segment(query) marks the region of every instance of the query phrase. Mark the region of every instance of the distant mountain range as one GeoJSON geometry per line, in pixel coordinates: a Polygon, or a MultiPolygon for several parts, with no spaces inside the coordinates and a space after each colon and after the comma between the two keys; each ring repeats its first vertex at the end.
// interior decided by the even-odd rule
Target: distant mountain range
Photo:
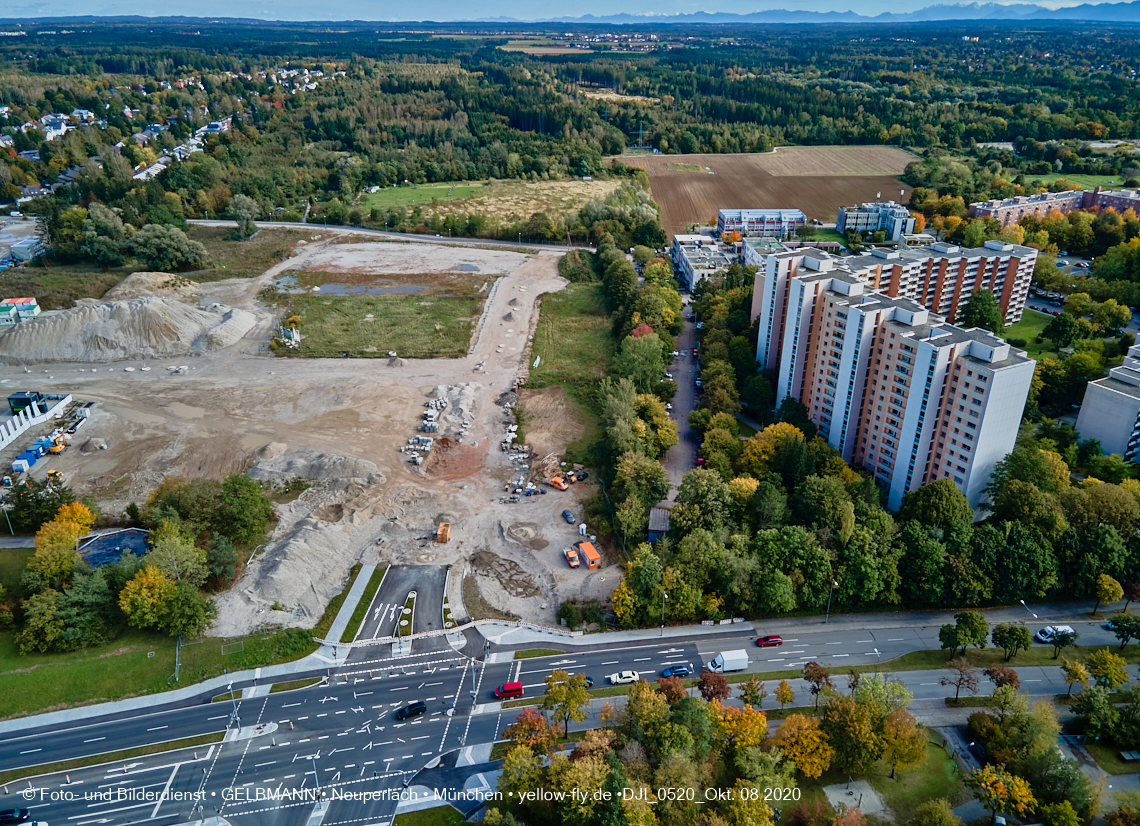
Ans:
{"type": "Polygon", "coordinates": [[[625,25],[692,24],[779,24],[890,23],[952,21],[1058,21],[1124,23],[1140,23],[1140,0],[1131,2],[1105,3],[1088,3],[1072,7],[1053,9],[1030,3],[999,4],[991,3],[938,4],[907,13],[884,13],[873,16],[862,15],[854,11],[838,12],[820,12],[777,9],[746,13],[706,12],[670,15],[651,15],[619,14],[603,16],[587,15],[576,17],[543,18],[530,20],[502,17],[480,19],[470,22],[503,23],[544,22],[625,25]]]}

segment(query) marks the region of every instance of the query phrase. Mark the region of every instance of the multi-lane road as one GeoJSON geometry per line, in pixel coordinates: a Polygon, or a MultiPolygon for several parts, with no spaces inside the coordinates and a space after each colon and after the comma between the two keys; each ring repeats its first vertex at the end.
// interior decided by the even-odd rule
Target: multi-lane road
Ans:
{"type": "MultiPolygon", "coordinates": [[[[307,673],[323,678],[318,685],[274,694],[261,679],[234,685],[234,698],[216,698],[214,690],[186,703],[74,720],[65,724],[37,727],[33,717],[25,728],[0,735],[0,772],[226,731],[228,741],[26,780],[0,788],[0,807],[31,806],[35,819],[56,826],[185,822],[218,814],[238,825],[389,824],[404,784],[438,758],[472,746],[494,742],[521,711],[504,707],[492,697],[495,687],[507,681],[522,681],[527,697],[542,695],[545,677],[556,669],[585,674],[599,688],[614,671],[635,670],[651,681],[668,665],[686,664],[695,673],[719,651],[746,647],[752,671],[785,674],[798,693],[804,690],[797,678],[805,662],[818,659],[836,669],[888,660],[910,651],[940,647],[936,635],[944,616],[900,614],[854,622],[741,623],[690,636],[662,635],[585,645],[544,643],[542,647],[567,649],[552,656],[514,659],[514,650],[494,649],[480,661],[452,648],[445,637],[413,640],[401,653],[384,644],[357,647],[341,666],[307,673]],[[426,702],[427,714],[410,720],[397,720],[394,712],[416,699],[426,702]],[[756,648],[757,634],[783,633],[785,644],[777,648],[756,648]],[[318,806],[317,786],[326,796],[318,806]]],[[[439,627],[445,569],[390,569],[373,600],[357,638],[365,641],[388,634],[410,590],[418,591],[414,625],[417,632],[439,627]]],[[[917,699],[946,697],[939,670],[899,673],[917,699]]],[[[1042,696],[1063,689],[1058,668],[1023,668],[1023,687],[1042,696]]],[[[1096,624],[1071,622],[1081,633],[1081,644],[1113,644],[1116,639],[1096,624]]]]}

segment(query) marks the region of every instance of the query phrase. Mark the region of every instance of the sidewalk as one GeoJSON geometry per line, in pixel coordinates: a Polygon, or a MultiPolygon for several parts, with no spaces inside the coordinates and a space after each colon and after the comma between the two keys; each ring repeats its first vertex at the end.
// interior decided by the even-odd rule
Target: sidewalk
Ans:
{"type": "MultiPolygon", "coordinates": [[[[351,649],[347,646],[324,646],[316,652],[298,660],[239,672],[233,672],[182,688],[115,701],[84,706],[42,714],[0,721],[0,735],[35,728],[55,726],[93,718],[133,711],[155,711],[156,707],[196,698],[211,691],[219,692],[234,683],[267,680],[271,683],[274,678],[294,676],[308,671],[323,670],[343,664],[351,649]]],[[[337,614],[329,632],[329,639],[339,639],[352,616],[376,566],[363,566],[337,614]]]]}

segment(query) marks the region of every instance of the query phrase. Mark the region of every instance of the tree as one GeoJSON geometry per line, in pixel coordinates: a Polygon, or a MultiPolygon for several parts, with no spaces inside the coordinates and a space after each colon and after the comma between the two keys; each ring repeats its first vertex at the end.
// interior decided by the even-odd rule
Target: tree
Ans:
{"type": "Polygon", "coordinates": [[[260,209],[255,200],[245,195],[239,194],[231,198],[228,211],[229,215],[237,222],[237,233],[241,239],[249,238],[257,230],[254,221],[259,215],[260,209]]]}
{"type": "Polygon", "coordinates": [[[1078,336],[1079,328],[1076,319],[1066,311],[1052,318],[1042,331],[1042,336],[1053,341],[1058,348],[1069,347],[1078,336]]]}
{"type": "Polygon", "coordinates": [[[776,689],[775,696],[782,709],[793,702],[795,698],[794,693],[786,679],[782,679],[776,689]]]}
{"type": "Polygon", "coordinates": [[[1116,689],[1126,684],[1128,680],[1125,659],[1111,652],[1107,647],[1093,652],[1086,657],[1085,666],[1096,685],[1112,689],[1116,689]]]}
{"type": "Polygon", "coordinates": [[[178,582],[163,607],[161,616],[157,624],[159,629],[174,637],[184,636],[189,637],[197,637],[205,631],[217,614],[214,604],[199,593],[195,585],[189,579],[178,582]]]}
{"type": "Polygon", "coordinates": [[[1063,648],[1075,646],[1079,637],[1079,632],[1071,631],[1073,632],[1066,631],[1064,632],[1056,633],[1052,636],[1051,640],[1054,650],[1053,659],[1058,659],[1060,652],[1063,648]]]}
{"type": "Polygon", "coordinates": [[[590,699],[585,674],[577,674],[572,677],[564,669],[555,669],[545,679],[546,686],[542,706],[544,710],[552,711],[556,719],[561,718],[564,736],[568,736],[568,726],[570,721],[579,722],[587,718],[590,699]]]}
{"type": "Polygon", "coordinates": [[[1122,649],[1133,639],[1140,639],[1140,616],[1127,614],[1122,614],[1114,617],[1111,623],[1113,634],[1122,641],[1120,647],[1122,649]]]}
{"type": "Polygon", "coordinates": [[[955,614],[956,625],[944,625],[940,628],[939,637],[943,649],[949,648],[952,657],[956,651],[957,647],[961,645],[963,656],[968,645],[973,645],[978,648],[984,648],[989,631],[988,623],[980,613],[975,611],[966,611],[955,614]]]}
{"type": "Polygon", "coordinates": [[[729,826],[772,826],[774,813],[765,800],[765,790],[748,780],[738,779],[731,788],[728,802],[720,810],[724,822],[729,826]]]}
{"type": "Polygon", "coordinates": [[[823,733],[819,719],[798,714],[790,714],[777,730],[773,737],[773,741],[806,777],[818,778],[830,767],[834,752],[823,733]]]}
{"type": "Polygon", "coordinates": [[[1111,603],[1120,600],[1123,596],[1123,588],[1117,580],[1106,574],[1099,574],[1096,579],[1094,590],[1097,600],[1093,613],[1095,617],[1101,603],[1111,603]]]}
{"type": "Polygon", "coordinates": [[[95,521],[95,516],[87,506],[77,501],[62,505],[52,521],[70,523],[76,525],[80,536],[86,533],[95,521]]]}
{"type": "Polygon", "coordinates": [[[914,809],[913,817],[907,822],[908,826],[962,826],[962,821],[954,813],[953,807],[949,801],[943,798],[937,798],[920,804],[914,809]]]}
{"type": "Polygon", "coordinates": [[[1082,663],[1064,658],[1061,663],[1065,681],[1068,686],[1067,696],[1071,694],[1072,688],[1074,684],[1079,683],[1083,689],[1090,681],[1090,676],[1086,668],[1082,663]]]}
{"type": "Polygon", "coordinates": [[[731,693],[727,682],[724,676],[705,667],[701,672],[697,683],[697,687],[701,695],[706,701],[727,699],[731,693]]]}
{"type": "Polygon", "coordinates": [[[91,257],[104,269],[114,266],[120,266],[123,262],[122,245],[126,238],[125,227],[119,215],[115,212],[101,204],[92,202],[88,209],[88,217],[83,223],[83,234],[84,240],[80,250],[83,254],[91,257]]]}
{"type": "Polygon", "coordinates": [[[964,655],[969,640],[965,638],[963,629],[957,625],[951,624],[943,624],[939,630],[939,637],[940,645],[942,650],[949,650],[949,656],[954,657],[961,646],[964,655]]]}
{"type": "Polygon", "coordinates": [[[957,326],[967,329],[978,327],[999,334],[1003,328],[1004,318],[997,298],[991,291],[984,289],[977,289],[969,297],[954,322],[957,326]]]}
{"type": "Polygon", "coordinates": [[[1032,636],[1028,628],[1015,624],[1000,624],[994,627],[991,637],[994,644],[1004,650],[1006,663],[1011,661],[1020,649],[1028,651],[1032,643],[1032,636]]]}
{"type": "Polygon", "coordinates": [[[1044,826],[1082,826],[1083,821],[1071,804],[1067,799],[1053,804],[1045,804],[1040,807],[1039,812],[1044,826]]]}
{"type": "Polygon", "coordinates": [[[53,649],[64,630],[64,624],[59,615],[60,592],[50,589],[44,589],[30,598],[26,603],[23,629],[14,638],[22,656],[35,651],[47,652],[53,649]]]}
{"type": "Polygon", "coordinates": [[[216,515],[219,523],[218,531],[240,545],[251,545],[260,540],[268,528],[273,512],[273,505],[258,483],[243,474],[233,474],[225,479],[222,485],[220,496],[220,506],[216,515]]]}
{"type": "Polygon", "coordinates": [[[758,708],[762,706],[763,700],[767,695],[764,683],[757,675],[750,675],[748,679],[741,685],[740,698],[745,704],[758,708]]]}
{"type": "Polygon", "coordinates": [[[1140,583],[1134,582],[1127,582],[1122,584],[1123,595],[1127,602],[1121,612],[1122,614],[1127,613],[1130,602],[1140,600],[1140,583]]]}
{"type": "Polygon", "coordinates": [[[967,785],[975,790],[975,798],[991,811],[991,823],[996,822],[997,811],[1009,811],[1021,816],[1029,815],[1036,807],[1036,801],[1028,784],[1025,780],[1012,774],[1005,769],[992,764],[975,771],[967,778],[967,785]]]}
{"type": "Polygon", "coordinates": [[[883,744],[883,758],[891,767],[891,778],[895,777],[897,768],[901,766],[905,769],[919,765],[927,759],[927,738],[913,716],[903,709],[897,709],[886,716],[883,722],[882,740],[883,744]]]}
{"type": "Polygon", "coordinates": [[[119,595],[119,606],[131,626],[139,628],[149,628],[158,626],[162,619],[163,612],[177,586],[153,565],[146,565],[128,582],[119,595]]]}
{"type": "Polygon", "coordinates": [[[620,351],[614,358],[613,366],[616,374],[631,381],[639,393],[652,393],[665,371],[661,339],[655,334],[645,336],[637,337],[630,336],[623,340],[620,351]]]}
{"type": "Polygon", "coordinates": [[[156,541],[147,557],[148,564],[155,566],[166,576],[176,582],[186,582],[196,587],[200,587],[208,577],[207,550],[196,547],[190,540],[180,536],[166,536],[156,541]]]}
{"type": "Polygon", "coordinates": [[[52,520],[62,506],[75,501],[74,493],[65,486],[41,482],[29,477],[24,483],[14,487],[9,495],[10,510],[9,515],[14,526],[26,532],[36,531],[47,522],[52,520]]]}
{"type": "Polygon", "coordinates": [[[239,559],[233,544],[226,536],[216,535],[211,538],[207,551],[207,565],[209,569],[212,584],[216,586],[231,582],[236,575],[239,559]]]}
{"type": "Polygon", "coordinates": [[[558,739],[558,734],[546,716],[533,707],[525,707],[515,721],[505,728],[501,737],[512,742],[512,748],[516,746],[523,746],[529,748],[535,755],[544,755],[550,752],[555,746],[558,739]]]}
{"type": "Polygon", "coordinates": [[[739,459],[742,469],[756,478],[762,478],[770,470],[774,470],[777,451],[786,439],[804,441],[804,433],[791,423],[778,422],[765,428],[747,440],[739,459]]]}
{"type": "Polygon", "coordinates": [[[147,224],[138,231],[126,242],[125,247],[129,252],[138,258],[149,268],[156,271],[173,272],[204,267],[208,260],[208,254],[204,246],[199,242],[189,239],[184,232],[176,227],[157,224],[147,224]]]}
{"type": "Polygon", "coordinates": [[[814,699],[815,708],[819,707],[819,695],[827,688],[834,688],[829,669],[814,660],[805,664],[803,668],[803,679],[808,683],[810,692],[814,699]]]}
{"type": "Polygon", "coordinates": [[[914,520],[925,526],[946,528],[955,523],[969,523],[973,521],[974,513],[966,497],[950,478],[943,478],[922,486],[904,495],[898,516],[899,521],[914,520]]]}
{"type": "Polygon", "coordinates": [[[847,695],[836,694],[829,697],[826,709],[826,714],[822,727],[835,754],[835,762],[846,774],[864,773],[882,754],[883,743],[872,708],[867,704],[861,703],[847,695]]]}
{"type": "Polygon", "coordinates": [[[79,558],[77,551],[79,528],[75,523],[52,521],[43,525],[35,536],[35,552],[27,564],[28,570],[36,572],[48,583],[53,586],[59,586],[70,581],[75,565],[79,558]]]}
{"type": "Polygon", "coordinates": [[[682,680],[678,677],[674,676],[668,677],[660,677],[655,681],[656,691],[664,697],[671,707],[674,706],[687,696],[689,696],[682,680]]]}
{"type": "Polygon", "coordinates": [[[949,676],[941,678],[940,682],[942,686],[956,687],[955,700],[959,699],[960,691],[964,688],[969,690],[971,694],[976,694],[979,683],[978,672],[966,658],[962,657],[948,661],[947,666],[953,673],[949,676]]]}
{"type": "Polygon", "coordinates": [[[990,666],[983,670],[983,674],[998,688],[1005,686],[1011,686],[1015,689],[1020,689],[1020,680],[1018,674],[1014,669],[1002,666],[990,666]]]}

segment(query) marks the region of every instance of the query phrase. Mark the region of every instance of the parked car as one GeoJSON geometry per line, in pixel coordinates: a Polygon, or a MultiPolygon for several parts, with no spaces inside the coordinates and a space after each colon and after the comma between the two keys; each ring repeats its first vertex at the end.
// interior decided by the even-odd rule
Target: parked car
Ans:
{"type": "Polygon", "coordinates": [[[702,388],[703,384],[701,379],[698,377],[695,381],[695,385],[698,389],[702,388]]]}
{"type": "Polygon", "coordinates": [[[696,324],[696,329],[700,330],[701,329],[703,328],[703,322],[698,321],[696,324]]]}
{"type": "Polygon", "coordinates": [[[759,647],[777,647],[783,645],[782,637],[778,635],[768,635],[760,637],[756,641],[756,645],[759,647]]]}
{"type": "Polygon", "coordinates": [[[665,407],[667,412],[672,412],[673,410],[673,405],[670,403],[666,403],[665,407]]]}
{"type": "Polygon", "coordinates": [[[1101,626],[1104,630],[1113,631],[1115,630],[1118,617],[1113,617],[1101,626]]]}
{"type": "Polygon", "coordinates": [[[678,358],[680,356],[680,352],[675,350],[671,352],[671,356],[674,358],[678,358]]]}
{"type": "Polygon", "coordinates": [[[28,809],[18,808],[0,810],[0,823],[4,826],[9,826],[9,824],[21,824],[30,819],[30,814],[28,809]]]}
{"type": "Polygon", "coordinates": [[[572,512],[568,509],[562,511],[562,516],[565,521],[569,524],[573,524],[575,522],[575,518],[572,512]]]}
{"type": "Polygon", "coordinates": [[[1043,628],[1034,635],[1036,642],[1050,644],[1057,635],[1068,633],[1075,633],[1071,626],[1063,625],[1056,626],[1047,626],[1043,628]]]}
{"type": "Polygon", "coordinates": [[[629,684],[637,682],[641,679],[638,671],[624,670],[607,676],[608,682],[613,685],[629,684]]]}
{"type": "Polygon", "coordinates": [[[691,673],[689,667],[683,663],[678,665],[670,666],[662,670],[662,677],[687,677],[691,673]]]}
{"type": "Polygon", "coordinates": [[[403,720],[419,716],[425,714],[427,710],[425,701],[415,701],[395,712],[396,719],[403,720]]]}
{"type": "Polygon", "coordinates": [[[674,378],[672,373],[666,372],[664,375],[665,378],[671,380],[674,378]]]}

